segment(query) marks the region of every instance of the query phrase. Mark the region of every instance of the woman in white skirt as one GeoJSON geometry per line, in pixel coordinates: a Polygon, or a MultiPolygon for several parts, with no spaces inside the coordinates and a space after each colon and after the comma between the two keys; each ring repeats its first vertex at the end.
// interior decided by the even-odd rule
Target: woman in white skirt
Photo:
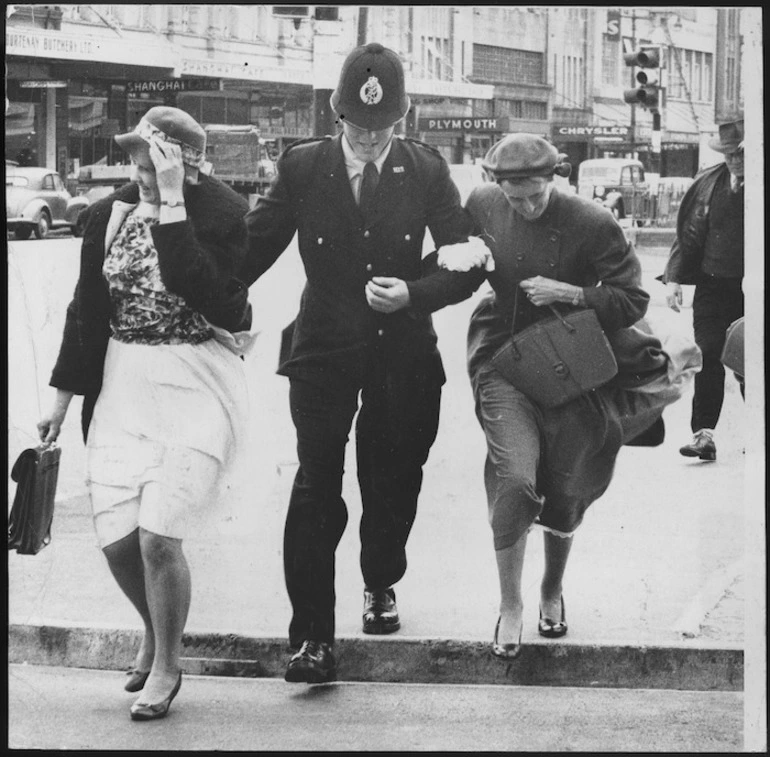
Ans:
{"type": "Polygon", "coordinates": [[[118,144],[131,154],[132,182],[87,209],[78,285],[68,310],[60,353],[50,383],[57,389],[54,407],[37,425],[42,441],[56,440],[73,394],[83,395],[83,431],[86,442],[87,480],[97,538],[114,578],[141,616],[146,630],[125,688],[140,694],[129,711],[133,720],[164,718],[181,685],[180,650],[191,597],[190,573],[182,548],[183,539],[200,528],[202,511],[214,504],[221,480],[243,435],[248,417],[248,396],[241,348],[252,318],[246,288],[232,276],[242,258],[246,202],[222,183],[206,175],[205,132],[189,115],[175,108],[156,107],[147,112],[133,132],[115,137],[118,144]]]}

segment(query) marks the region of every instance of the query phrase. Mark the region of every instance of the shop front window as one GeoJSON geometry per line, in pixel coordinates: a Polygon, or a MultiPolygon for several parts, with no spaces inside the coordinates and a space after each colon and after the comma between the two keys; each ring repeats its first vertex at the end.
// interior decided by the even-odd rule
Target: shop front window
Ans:
{"type": "Polygon", "coordinates": [[[16,162],[24,166],[45,166],[45,122],[44,89],[26,89],[19,87],[16,81],[8,81],[6,90],[7,102],[5,116],[5,158],[16,162]]]}

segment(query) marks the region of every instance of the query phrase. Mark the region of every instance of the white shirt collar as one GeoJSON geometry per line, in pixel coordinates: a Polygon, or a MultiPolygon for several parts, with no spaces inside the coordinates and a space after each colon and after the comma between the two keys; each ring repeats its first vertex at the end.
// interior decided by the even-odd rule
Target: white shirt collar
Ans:
{"type": "MultiPolygon", "coordinates": [[[[343,132],[341,141],[343,150],[348,177],[351,180],[357,176],[362,176],[366,162],[358,159],[343,132]]],[[[392,138],[379,157],[374,162],[379,174],[381,174],[382,167],[391,149],[393,142],[392,138]]]]}

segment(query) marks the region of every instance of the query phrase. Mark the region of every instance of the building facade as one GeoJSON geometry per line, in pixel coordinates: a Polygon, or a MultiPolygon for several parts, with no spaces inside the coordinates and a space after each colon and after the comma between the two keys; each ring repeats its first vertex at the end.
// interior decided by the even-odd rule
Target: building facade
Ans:
{"type": "Polygon", "coordinates": [[[401,54],[413,108],[398,129],[434,145],[452,163],[479,161],[495,140],[512,131],[531,131],[548,137],[576,164],[585,158],[636,154],[643,162],[652,160],[651,113],[623,101],[623,88],[630,86],[634,71],[624,65],[623,54],[642,44],[658,44],[663,52],[665,95],[661,116],[660,175],[694,175],[705,138],[716,132],[717,123],[737,117],[742,108],[741,69],[741,8],[613,8],[552,6],[284,6],[213,5],[6,5],[6,159],[53,167],[70,177],[83,165],[120,163],[124,158],[113,142],[114,135],[131,129],[152,105],[169,104],[185,109],[203,124],[255,125],[273,158],[291,141],[336,129],[328,100],[347,51],[365,41],[379,41],[401,54]]]}

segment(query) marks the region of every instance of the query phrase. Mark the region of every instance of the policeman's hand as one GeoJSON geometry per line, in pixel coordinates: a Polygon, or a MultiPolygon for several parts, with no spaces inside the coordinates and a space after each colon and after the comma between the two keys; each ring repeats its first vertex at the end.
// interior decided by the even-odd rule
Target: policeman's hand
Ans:
{"type": "Polygon", "coordinates": [[[681,286],[679,283],[673,282],[668,282],[666,285],[667,289],[666,300],[668,306],[676,312],[680,312],[680,307],[683,302],[683,298],[681,286]]]}
{"type": "Polygon", "coordinates": [[[468,241],[449,245],[442,246],[438,253],[438,263],[440,267],[455,271],[467,271],[475,267],[483,268],[488,271],[494,270],[494,261],[490,251],[479,237],[469,237],[468,241]]]}
{"type": "Polygon", "coordinates": [[[182,158],[181,146],[155,139],[149,143],[149,153],[155,167],[157,184],[161,198],[169,200],[183,200],[182,192],[185,178],[185,170],[182,158]]]}
{"type": "Polygon", "coordinates": [[[409,306],[410,302],[410,296],[406,282],[400,279],[391,277],[373,277],[366,285],[365,291],[368,304],[374,311],[385,313],[392,313],[409,306]]]}

